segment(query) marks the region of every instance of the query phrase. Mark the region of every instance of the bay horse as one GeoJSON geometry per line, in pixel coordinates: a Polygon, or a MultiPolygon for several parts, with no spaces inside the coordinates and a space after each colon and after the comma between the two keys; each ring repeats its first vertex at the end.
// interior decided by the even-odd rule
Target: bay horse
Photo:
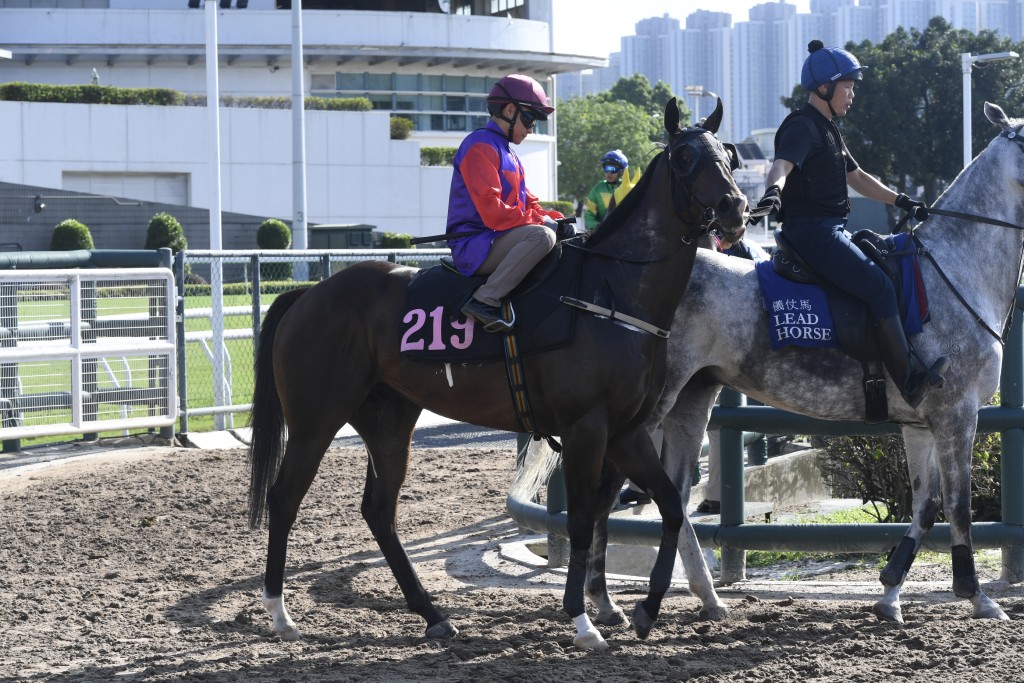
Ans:
{"type": "MultiPolygon", "coordinates": [[[[912,525],[879,574],[884,593],[872,610],[879,619],[903,623],[899,593],[918,549],[941,508],[950,524],[954,595],[971,601],[975,618],[1008,619],[1004,610],[981,590],[975,570],[971,534],[970,475],[978,411],[994,394],[1000,378],[1004,333],[1020,280],[1024,244],[1024,119],[1010,120],[999,106],[985,103],[985,115],[1003,131],[959,175],[934,204],[935,211],[958,212],[960,216],[931,215],[914,230],[931,258],[921,258],[922,275],[928,294],[931,321],[912,342],[924,360],[947,354],[951,360],[942,388],[933,388],[916,410],[908,407],[890,378],[886,382],[890,420],[900,423],[914,492],[912,525]]],[[[687,506],[693,471],[714,402],[724,384],[768,405],[817,418],[835,420],[864,420],[861,364],[837,349],[771,349],[767,319],[752,262],[700,249],[696,258],[687,293],[677,310],[669,350],[665,393],[647,423],[651,431],[660,423],[664,432],[662,460],[687,506]]],[[[692,594],[702,601],[700,616],[713,620],[727,619],[728,608],[718,597],[689,519],[684,517],[679,549],[692,594]]],[[[588,595],[606,611],[616,609],[604,588],[604,553],[608,535],[599,527],[594,543],[595,560],[588,576],[588,595]]]]}
{"type": "MultiPolygon", "coordinates": [[[[283,585],[287,540],[300,505],[336,432],[348,422],[362,438],[369,455],[361,512],[412,610],[426,621],[426,637],[451,638],[458,633],[421,584],[396,532],[397,499],[409,465],[412,432],[423,408],[459,421],[502,430],[520,431],[503,361],[442,364],[410,360],[399,353],[400,321],[406,289],[419,270],[385,262],[363,262],[347,268],[307,290],[282,293],[268,310],[260,336],[251,419],[249,523],[258,528],[266,512],[269,534],[263,601],[272,618],[272,631],[284,639],[297,639],[300,633],[284,606],[283,585]]],[[[598,514],[607,514],[617,490],[598,490],[603,471],[621,471],[651,490],[661,512],[665,531],[647,597],[634,609],[634,629],[642,639],[650,633],[669,583],[684,512],[677,489],[665,474],[644,424],[662,392],[667,347],[662,337],[608,317],[579,313],[569,344],[525,358],[525,376],[538,433],[562,438],[571,553],[562,606],[577,628],[576,646],[601,649],[608,645],[586,615],[583,593],[587,559],[598,514]]],[[[670,140],[626,199],[584,243],[565,247],[582,254],[577,296],[667,330],[687,284],[696,249],[696,237],[713,223],[732,229],[744,225],[747,201],[732,179],[729,156],[714,134],[722,120],[722,103],[701,127],[681,127],[675,99],[666,106],[664,124],[670,140]]]]}

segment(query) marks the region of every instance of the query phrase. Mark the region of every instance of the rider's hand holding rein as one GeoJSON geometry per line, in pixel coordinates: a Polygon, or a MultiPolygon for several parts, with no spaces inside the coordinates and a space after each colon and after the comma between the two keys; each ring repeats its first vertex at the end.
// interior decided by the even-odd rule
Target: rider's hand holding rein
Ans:
{"type": "Polygon", "coordinates": [[[781,190],[780,186],[776,184],[772,184],[767,189],[755,208],[756,215],[752,216],[749,223],[755,225],[759,223],[762,218],[778,213],[781,209],[782,205],[781,196],[781,190]]]}
{"type": "Polygon", "coordinates": [[[901,193],[896,196],[893,203],[897,207],[907,212],[915,219],[919,221],[925,220],[928,216],[928,206],[923,202],[914,200],[905,194],[901,193]]]}

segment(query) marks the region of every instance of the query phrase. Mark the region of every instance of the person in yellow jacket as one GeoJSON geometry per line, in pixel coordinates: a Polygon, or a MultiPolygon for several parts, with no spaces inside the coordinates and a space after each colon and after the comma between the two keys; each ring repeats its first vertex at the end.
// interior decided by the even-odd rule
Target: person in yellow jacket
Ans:
{"type": "Polygon", "coordinates": [[[594,230],[607,214],[625,195],[638,181],[640,174],[631,175],[628,170],[629,164],[627,157],[619,150],[611,150],[602,157],[602,168],[605,174],[605,179],[597,183],[590,191],[585,201],[584,214],[586,229],[590,231],[594,230]]]}

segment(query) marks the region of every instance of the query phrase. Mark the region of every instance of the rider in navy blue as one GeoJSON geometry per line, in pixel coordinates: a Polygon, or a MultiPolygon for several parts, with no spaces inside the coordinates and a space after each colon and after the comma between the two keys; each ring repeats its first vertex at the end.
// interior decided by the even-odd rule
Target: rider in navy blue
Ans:
{"type": "Polygon", "coordinates": [[[920,221],[928,215],[926,205],[894,191],[861,169],[847,148],[834,119],[846,116],[853,104],[855,83],[863,78],[864,68],[852,54],[840,48],[826,47],[816,39],[808,45],[809,54],[802,68],[801,84],[809,93],[808,103],[785,118],[775,136],[775,159],[765,182],[768,187],[757,207],[777,211],[784,235],[801,257],[834,285],[863,301],[869,308],[882,360],[909,406],[917,408],[930,386],[942,386],[941,374],[949,360],[942,356],[928,369],[910,348],[899,318],[895,291],[889,278],[851,242],[845,228],[850,207],[848,187],[871,199],[902,208],[920,221]]]}

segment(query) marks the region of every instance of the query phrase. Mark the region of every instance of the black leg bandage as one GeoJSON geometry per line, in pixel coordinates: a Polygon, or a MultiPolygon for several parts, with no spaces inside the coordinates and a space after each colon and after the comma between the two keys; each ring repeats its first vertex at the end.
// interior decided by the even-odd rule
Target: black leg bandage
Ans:
{"type": "Polygon", "coordinates": [[[885,586],[897,586],[901,584],[916,556],[914,551],[915,543],[911,538],[904,536],[898,545],[890,551],[887,564],[881,571],[879,579],[885,586]]]}
{"type": "Polygon", "coordinates": [[[973,598],[979,590],[979,583],[976,574],[973,553],[970,547],[965,545],[952,546],[953,592],[957,597],[966,598],[973,598]]]}

